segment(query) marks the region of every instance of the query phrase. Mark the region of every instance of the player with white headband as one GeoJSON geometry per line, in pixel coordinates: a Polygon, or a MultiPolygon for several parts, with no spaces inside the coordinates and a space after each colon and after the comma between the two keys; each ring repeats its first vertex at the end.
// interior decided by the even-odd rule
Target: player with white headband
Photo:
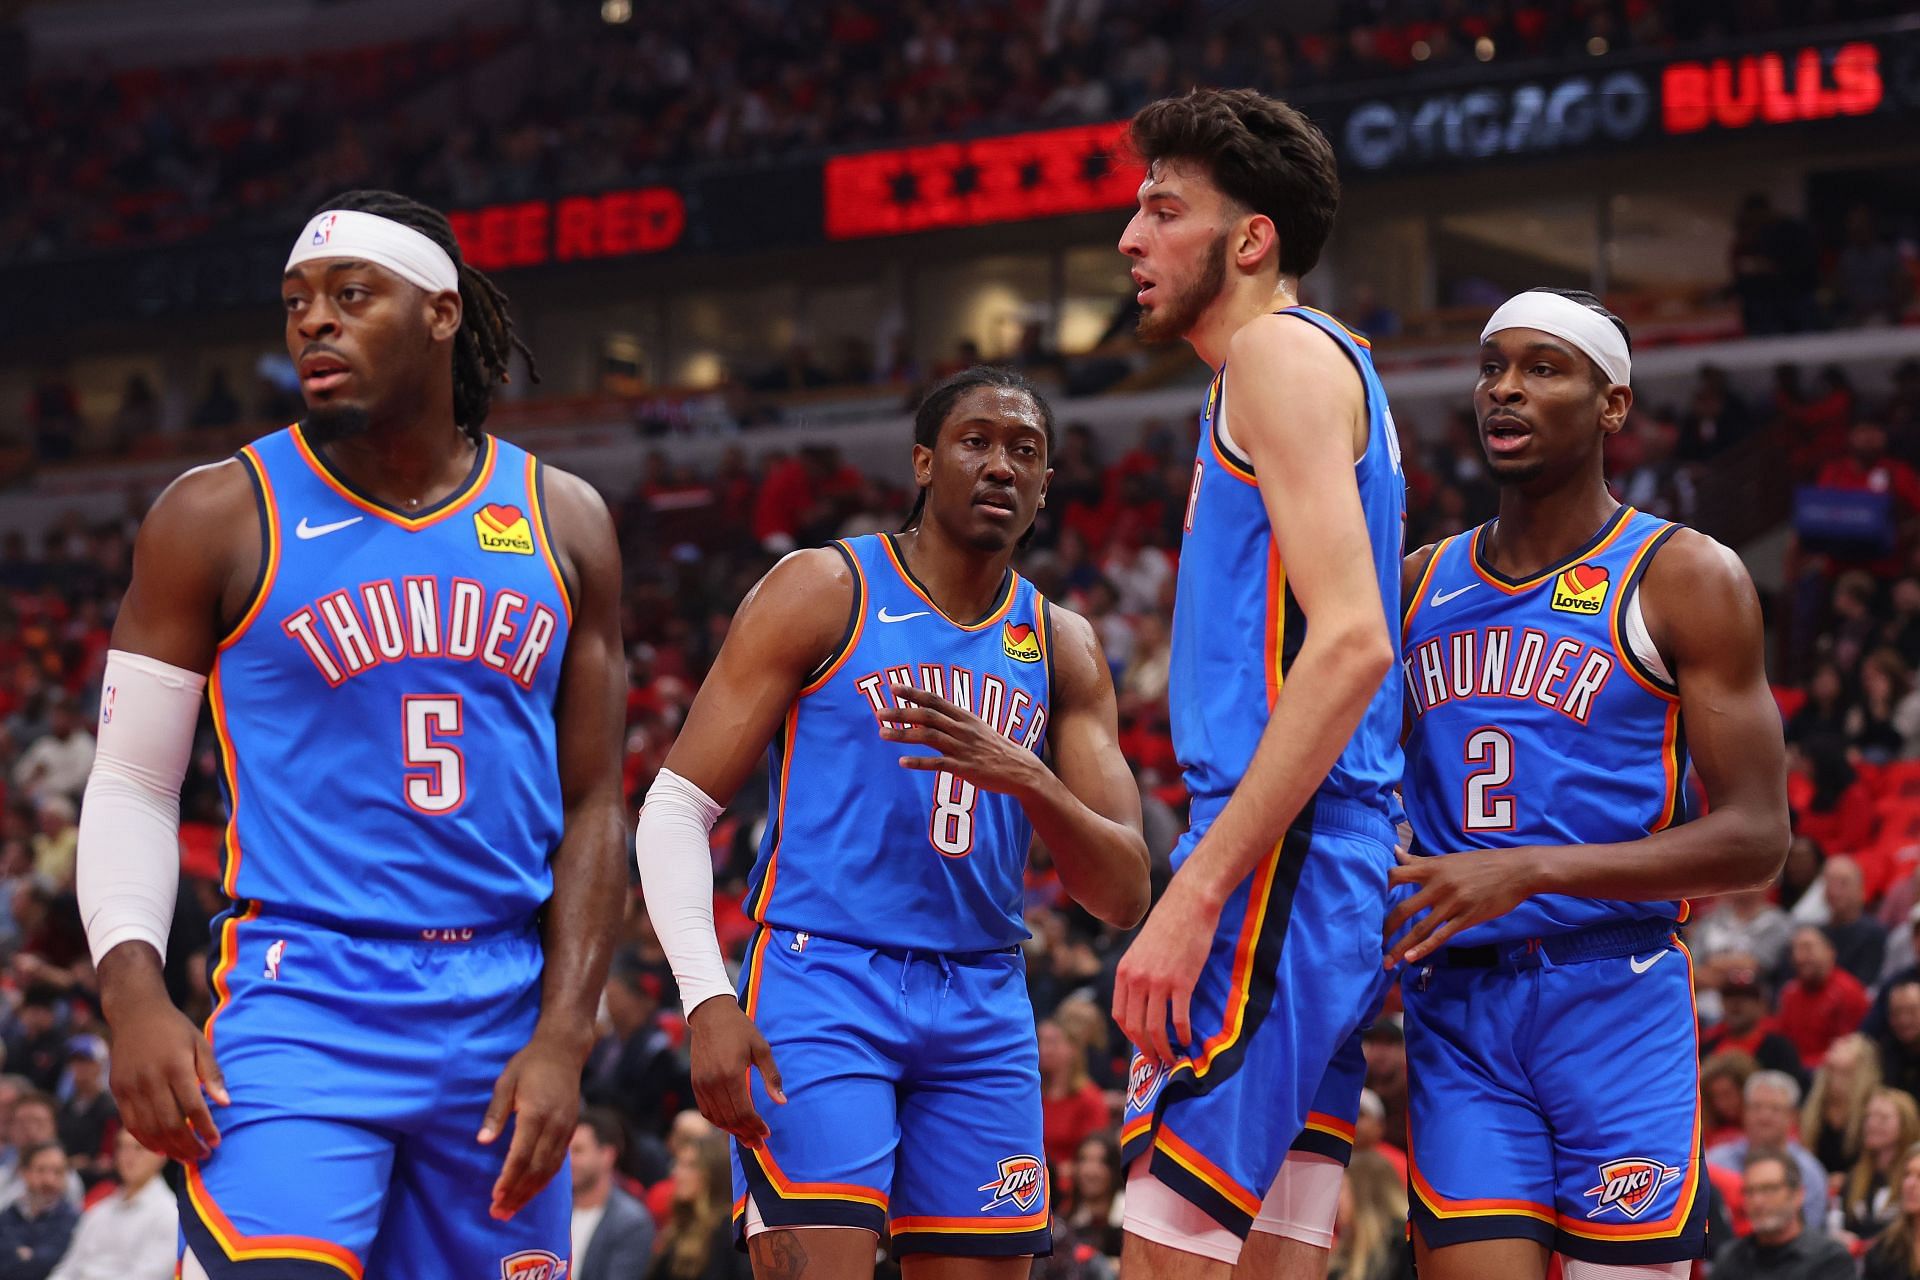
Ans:
{"type": "Polygon", "coordinates": [[[570,1252],[571,1187],[562,1171],[626,882],[619,768],[622,695],[618,550],[607,509],[593,488],[484,431],[492,395],[519,343],[501,292],[462,260],[445,216],[391,192],[353,192],[333,200],[298,233],[281,279],[286,342],[307,402],[303,420],[175,481],[144,521],[106,667],[96,758],[79,832],[78,895],[115,1044],[113,1090],[130,1133],[187,1166],[180,1201],[184,1277],[561,1275],[570,1252]],[[172,1007],[162,977],[178,878],[178,794],[203,701],[212,707],[229,807],[223,888],[234,905],[215,922],[210,978],[217,1005],[203,1032],[172,1007]]]}
{"type": "Polygon", "coordinates": [[[1388,917],[1389,966],[1404,961],[1411,1217],[1422,1280],[1541,1279],[1558,1252],[1569,1280],[1684,1278],[1704,1251],[1707,1202],[1690,960],[1676,933],[1689,899],[1765,884],[1783,863],[1789,832],[1781,725],[1765,679],[1759,600],[1739,558],[1706,536],[1616,502],[1603,475],[1604,442],[1625,424],[1633,400],[1628,330],[1590,294],[1537,288],[1508,300],[1483,329],[1473,405],[1500,501],[1496,520],[1413,553],[1404,564],[1403,668],[1410,707],[1404,797],[1414,843],[1392,880],[1417,890],[1388,917]],[[1688,757],[1710,803],[1707,814],[1689,822],[1688,757]]]}

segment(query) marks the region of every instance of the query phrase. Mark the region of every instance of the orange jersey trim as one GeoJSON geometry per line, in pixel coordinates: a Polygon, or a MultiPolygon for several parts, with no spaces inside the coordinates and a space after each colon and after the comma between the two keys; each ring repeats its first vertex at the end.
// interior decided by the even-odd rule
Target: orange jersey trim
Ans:
{"type": "Polygon", "coordinates": [[[1224,363],[1209,388],[1206,411],[1207,417],[1207,442],[1209,450],[1225,471],[1234,478],[1244,483],[1257,486],[1257,478],[1248,464],[1235,459],[1225,451],[1221,444],[1220,433],[1223,421],[1224,378],[1225,369],[1224,363]]]}
{"type": "Polygon", "coordinates": [[[763,927],[757,933],[750,946],[750,953],[746,961],[747,976],[744,985],[744,1010],[751,1019],[756,1012],[761,985],[761,976],[769,931],[763,927]]]}
{"type": "Polygon", "coordinates": [[[907,1217],[891,1219],[889,1225],[892,1232],[898,1234],[933,1232],[948,1234],[1013,1234],[1030,1232],[1045,1227],[1050,1219],[1050,1210],[1044,1206],[1034,1212],[1019,1218],[979,1218],[907,1217]]]}
{"type": "Polygon", "coordinates": [[[785,808],[790,786],[790,774],[800,708],[797,700],[789,711],[783,731],[779,798],[775,817],[779,825],[779,834],[769,855],[766,873],[757,893],[749,904],[748,915],[760,923],[765,923],[765,911],[777,878],[779,854],[786,838],[785,808]]]}
{"type": "Polygon", "coordinates": [[[230,978],[238,957],[237,931],[240,925],[251,921],[259,915],[260,905],[255,902],[238,914],[230,916],[222,923],[218,951],[219,959],[208,983],[216,999],[203,1030],[211,1046],[213,1041],[215,1022],[231,1001],[230,978]]]}
{"type": "Polygon", "coordinates": [[[1263,1199],[1239,1184],[1200,1153],[1173,1133],[1163,1122],[1156,1137],[1155,1148],[1164,1153],[1184,1169],[1251,1217],[1258,1215],[1263,1199]]]}
{"type": "Polygon", "coordinates": [[[364,1268],[358,1256],[350,1250],[323,1240],[295,1235],[271,1235],[249,1236],[238,1231],[216,1204],[204,1183],[197,1165],[187,1165],[186,1180],[189,1197],[202,1222],[220,1245],[231,1262],[242,1262],[271,1259],[293,1259],[318,1263],[335,1267],[354,1280],[363,1280],[364,1268]]]}
{"type": "Polygon", "coordinates": [[[1307,312],[1320,317],[1333,324],[1352,341],[1363,349],[1371,351],[1371,344],[1369,340],[1347,326],[1337,318],[1317,308],[1296,304],[1295,310],[1307,312]]]}
{"type": "Polygon", "coordinates": [[[1277,844],[1256,868],[1247,909],[1236,944],[1231,986],[1233,993],[1221,1031],[1203,1043],[1198,1060],[1191,1056],[1175,1064],[1169,1075],[1185,1070],[1199,1078],[1205,1075],[1218,1055],[1237,1041],[1243,1029],[1253,981],[1253,959],[1264,924],[1278,865],[1281,846],[1277,844]]]}
{"type": "Polygon", "coordinates": [[[765,1145],[758,1147],[741,1147],[743,1153],[750,1154],[782,1199],[837,1200],[863,1204],[878,1208],[884,1213],[889,1203],[887,1194],[877,1189],[851,1184],[824,1182],[803,1182],[790,1179],[781,1171],[765,1145]]]}
{"type": "Polygon", "coordinates": [[[1333,1116],[1317,1112],[1309,1112],[1303,1127],[1312,1130],[1338,1138],[1350,1144],[1354,1141],[1356,1125],[1333,1116]]]}
{"type": "Polygon", "coordinates": [[[1609,634],[1620,663],[1639,686],[1660,699],[1677,704],[1679,696],[1676,691],[1667,689],[1647,679],[1640,670],[1638,662],[1633,658],[1621,625],[1621,618],[1626,607],[1625,592],[1627,584],[1634,584],[1637,591],[1636,579],[1655,545],[1670,526],[1664,526],[1651,535],[1629,563],[1622,579],[1622,597],[1609,612],[1609,634]]]}
{"type": "Polygon", "coordinates": [[[237,774],[236,755],[226,718],[226,707],[220,660],[217,654],[208,685],[208,699],[223,775],[226,782],[230,814],[225,832],[226,856],[221,888],[229,899],[238,899],[237,878],[242,856],[238,828],[241,800],[237,774]]]}
{"type": "Polygon", "coordinates": [[[498,455],[498,448],[492,436],[483,436],[481,446],[485,456],[475,475],[431,513],[419,518],[408,517],[356,495],[337,479],[308,444],[300,427],[296,424],[290,432],[297,451],[319,479],[338,496],[359,510],[411,532],[427,528],[457,513],[491,481],[498,455]]]}
{"type": "Polygon", "coordinates": [[[1622,506],[1613,514],[1611,528],[1597,543],[1582,550],[1572,557],[1524,580],[1509,584],[1489,574],[1480,563],[1480,550],[1483,536],[1488,526],[1484,524],[1473,530],[1469,536],[1468,560],[1471,568],[1481,581],[1507,595],[1517,595],[1533,589],[1580,563],[1593,559],[1607,550],[1622,536],[1636,511],[1629,506],[1622,506]]]}
{"type": "Polygon", "coordinates": [[[855,579],[854,624],[846,642],[827,661],[820,673],[801,688],[798,697],[806,697],[824,687],[843,667],[855,651],[863,636],[870,592],[859,558],[843,540],[836,540],[836,544],[844,551],[846,560],[852,567],[855,579]]]}
{"type": "Polygon", "coordinates": [[[1460,535],[1452,535],[1437,544],[1416,585],[1411,599],[1404,604],[1403,612],[1402,635],[1403,646],[1410,635],[1414,620],[1421,607],[1442,556],[1460,535]]]}
{"type": "Polygon", "coordinates": [[[1009,570],[1005,597],[987,617],[973,624],[962,623],[950,617],[915,580],[897,551],[890,535],[881,534],[880,542],[902,582],[945,621],[963,631],[974,632],[983,630],[999,622],[1009,613],[1018,593],[1019,575],[1009,570]]]}
{"type": "Polygon", "coordinates": [[[553,550],[546,523],[546,514],[540,499],[540,487],[538,481],[538,461],[530,452],[526,457],[526,481],[530,521],[542,556],[553,577],[569,626],[573,624],[574,616],[572,597],[553,550]]]}
{"type": "Polygon", "coordinates": [[[265,466],[253,446],[249,445],[239,450],[244,464],[249,467],[259,486],[264,510],[264,521],[262,550],[263,564],[258,588],[239,620],[217,646],[216,656],[239,641],[248,631],[264,607],[277,577],[281,550],[278,528],[277,500],[265,466]]]}
{"type": "Polygon", "coordinates": [[[1674,700],[1667,707],[1661,752],[1666,792],[1661,815],[1651,831],[1665,830],[1676,821],[1680,810],[1684,787],[1684,766],[1681,747],[1681,710],[1678,701],[1674,700]]]}
{"type": "Polygon", "coordinates": [[[1137,1117],[1123,1126],[1120,1132],[1120,1143],[1124,1146],[1152,1128],[1154,1121],[1153,1113],[1149,1111],[1137,1117]]]}
{"type": "Polygon", "coordinates": [[[1267,703],[1270,714],[1277,701],[1284,681],[1286,575],[1276,542],[1269,539],[1265,637],[1265,652],[1267,679],[1267,703]]]}

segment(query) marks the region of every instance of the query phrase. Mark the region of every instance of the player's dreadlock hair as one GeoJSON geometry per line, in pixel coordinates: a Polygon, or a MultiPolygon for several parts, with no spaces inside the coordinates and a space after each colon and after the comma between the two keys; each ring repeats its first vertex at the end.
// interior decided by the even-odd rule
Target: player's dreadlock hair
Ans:
{"type": "MultiPolygon", "coordinates": [[[[1609,310],[1597,296],[1588,291],[1542,286],[1530,289],[1525,292],[1542,292],[1563,297],[1595,312],[1608,321],[1617,329],[1631,354],[1631,334],[1625,322],[1609,310]]],[[[1604,387],[1608,377],[1599,369],[1597,364],[1590,361],[1593,379],[1604,387]]]]}
{"type": "MultiPolygon", "coordinates": [[[[914,439],[916,444],[932,449],[936,444],[941,427],[959,399],[970,391],[983,387],[994,387],[1018,391],[1029,397],[1040,411],[1049,457],[1055,442],[1055,423],[1052,408],[1040,391],[1020,373],[1004,367],[975,365],[952,375],[931,389],[922,400],[915,414],[914,439]]],[[[928,490],[921,488],[902,526],[902,532],[916,526],[924,510],[928,490]]],[[[1017,544],[1024,547],[1034,535],[1031,525],[1017,544]]]]}
{"type": "Polygon", "coordinates": [[[465,263],[451,225],[442,213],[416,200],[385,190],[354,190],[323,203],[315,213],[331,210],[364,212],[397,222],[425,235],[449,254],[457,269],[464,318],[455,338],[453,358],[453,407],[455,421],[477,444],[490,409],[494,386],[508,382],[508,363],[516,349],[526,358],[531,381],[541,381],[532,352],[517,333],[508,308],[508,298],[485,274],[465,263]]]}

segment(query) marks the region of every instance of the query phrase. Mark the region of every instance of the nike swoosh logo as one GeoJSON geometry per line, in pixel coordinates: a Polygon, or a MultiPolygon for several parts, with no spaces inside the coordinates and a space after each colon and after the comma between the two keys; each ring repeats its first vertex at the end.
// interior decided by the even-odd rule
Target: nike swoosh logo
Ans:
{"type": "Polygon", "coordinates": [[[365,517],[357,516],[322,525],[310,525],[307,518],[303,516],[296,528],[296,536],[302,540],[309,540],[323,536],[360,522],[365,517]]]}
{"type": "Polygon", "coordinates": [[[1467,585],[1449,592],[1435,592],[1430,601],[1430,607],[1436,608],[1444,605],[1460,595],[1477,587],[1478,583],[1469,583],[1467,585]]]}
{"type": "Polygon", "coordinates": [[[898,623],[922,617],[929,616],[928,611],[920,611],[897,615],[889,613],[883,605],[877,616],[879,621],[883,623],[898,623]]]}
{"type": "Polygon", "coordinates": [[[1630,967],[1636,975],[1644,973],[1668,954],[1668,950],[1663,950],[1643,961],[1633,957],[1629,958],[1630,967]]]}

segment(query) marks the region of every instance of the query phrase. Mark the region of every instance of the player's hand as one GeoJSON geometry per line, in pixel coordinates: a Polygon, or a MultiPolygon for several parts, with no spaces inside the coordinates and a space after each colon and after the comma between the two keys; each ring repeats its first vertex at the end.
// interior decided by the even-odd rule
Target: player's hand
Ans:
{"type": "Polygon", "coordinates": [[[207,1104],[208,1094],[223,1107],[231,1102],[208,1039],[187,1017],[167,1002],[163,992],[157,1002],[143,1002],[142,1006],[116,1009],[111,1024],[115,1035],[109,1084],[124,1126],[146,1148],[188,1165],[199,1162],[221,1143],[207,1104]]]}
{"type": "Polygon", "coordinates": [[[1176,1061],[1175,1040],[1183,1047],[1194,1044],[1190,1009],[1192,994],[1206,962],[1218,921],[1218,908],[1210,909],[1185,889],[1177,876],[1123,957],[1116,972],[1112,1014],[1129,1041],[1156,1063],[1169,1066],[1176,1061]],[[1174,1039],[1168,1039],[1171,1021],[1174,1039]]]}
{"type": "Polygon", "coordinates": [[[1036,754],[1000,734],[982,718],[944,698],[911,685],[895,683],[888,686],[897,705],[882,716],[880,736],[887,741],[932,747],[937,754],[929,756],[902,756],[900,766],[914,771],[945,771],[982,789],[1017,796],[1034,784],[1037,771],[1045,771],[1036,754]]]}
{"type": "Polygon", "coordinates": [[[1399,864],[1389,874],[1389,885],[1416,885],[1419,889],[1390,912],[1383,932],[1384,964],[1388,970],[1403,960],[1411,964],[1429,956],[1462,931],[1506,914],[1535,892],[1533,868],[1539,851],[1528,848],[1466,851],[1439,856],[1415,856],[1403,851],[1396,852],[1399,864]],[[1426,914],[1396,940],[1394,935],[1422,912],[1426,914]]]}
{"type": "Polygon", "coordinates": [[[491,1217],[504,1221],[510,1219],[547,1185],[565,1161],[579,1113],[580,1055],[536,1032],[529,1044],[510,1059],[498,1079],[477,1140],[483,1145],[491,1145],[503,1133],[509,1117],[514,1117],[514,1132],[502,1170],[492,1190],[491,1217]]]}
{"type": "Polygon", "coordinates": [[[754,1106],[749,1080],[749,1068],[757,1067],[774,1102],[786,1103],[781,1076],[766,1038],[734,1000],[718,995],[699,1004],[688,1016],[691,1057],[691,1079],[698,1109],[709,1121],[748,1146],[761,1146],[768,1134],[768,1127],[754,1106]]]}

